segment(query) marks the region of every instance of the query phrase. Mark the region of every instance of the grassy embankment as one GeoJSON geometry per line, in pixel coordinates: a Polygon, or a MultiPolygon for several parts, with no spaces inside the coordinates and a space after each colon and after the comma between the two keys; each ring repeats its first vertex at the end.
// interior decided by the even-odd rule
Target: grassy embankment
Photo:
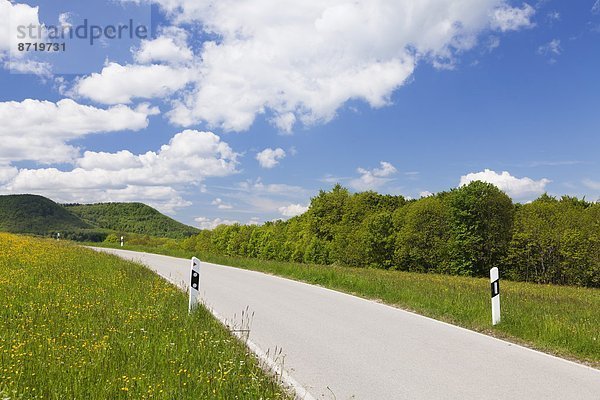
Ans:
{"type": "Polygon", "coordinates": [[[286,398],[275,381],[264,373],[242,343],[233,338],[202,306],[188,316],[186,295],[140,265],[62,242],[29,238],[0,233],[0,398],[79,399],[142,399],[147,398],[170,399],[215,399],[286,398]]]}
{"type": "MultiPolygon", "coordinates": [[[[484,279],[359,268],[312,265],[220,256],[206,256],[200,257],[205,261],[268,273],[322,286],[363,297],[376,300],[470,329],[485,333],[567,358],[581,361],[600,369],[600,290],[593,289],[523,283],[503,280],[501,284],[502,322],[495,327],[491,327],[490,280],[484,279]]],[[[194,254],[183,250],[126,245],[125,249],[157,253],[187,258],[194,254]]]]}

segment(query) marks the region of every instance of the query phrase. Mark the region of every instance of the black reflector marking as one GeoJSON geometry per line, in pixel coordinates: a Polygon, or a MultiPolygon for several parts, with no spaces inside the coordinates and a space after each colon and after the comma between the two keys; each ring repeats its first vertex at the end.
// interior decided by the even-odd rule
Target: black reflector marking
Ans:
{"type": "Polygon", "coordinates": [[[491,283],[491,296],[492,298],[498,296],[500,292],[499,284],[499,280],[497,280],[491,283]]]}
{"type": "Polygon", "coordinates": [[[191,286],[195,289],[198,289],[199,285],[199,273],[198,273],[194,271],[192,274],[191,282],[191,286]]]}

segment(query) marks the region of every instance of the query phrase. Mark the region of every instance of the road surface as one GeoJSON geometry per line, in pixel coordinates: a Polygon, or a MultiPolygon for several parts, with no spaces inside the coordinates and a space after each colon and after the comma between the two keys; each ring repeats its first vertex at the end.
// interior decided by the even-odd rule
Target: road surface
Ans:
{"type": "MultiPolygon", "coordinates": [[[[307,391],[303,396],[308,399],[405,399],[515,399],[600,400],[600,371],[534,351],[480,334],[374,302],[322,288],[256,272],[204,263],[201,267],[201,294],[206,305],[219,315],[230,320],[237,319],[247,307],[254,315],[249,339],[264,352],[282,348],[285,356],[283,365],[288,374],[307,391]]],[[[186,286],[190,261],[171,257],[111,249],[97,249],[141,262],[175,284],[186,286]]]]}

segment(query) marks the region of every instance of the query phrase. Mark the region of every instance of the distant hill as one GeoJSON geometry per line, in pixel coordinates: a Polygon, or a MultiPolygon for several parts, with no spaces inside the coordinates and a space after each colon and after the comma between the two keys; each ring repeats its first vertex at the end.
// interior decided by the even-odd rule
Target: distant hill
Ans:
{"type": "Polygon", "coordinates": [[[199,230],[176,221],[151,207],[141,203],[108,203],[85,205],[76,204],[60,205],[49,199],[38,195],[8,195],[0,197],[0,231],[16,233],[25,233],[46,236],[60,231],[62,238],[85,241],[102,241],[110,233],[130,233],[169,238],[184,238],[197,234],[199,230]]]}
{"type": "Polygon", "coordinates": [[[65,205],[66,209],[87,223],[99,228],[120,232],[135,233],[159,237],[178,238],[184,238],[197,234],[199,230],[181,223],[171,218],[166,216],[155,209],[142,203],[99,203],[101,204],[81,205],[65,205]]]}
{"type": "Polygon", "coordinates": [[[0,196],[0,230],[15,233],[28,233],[44,235],[49,234],[55,231],[74,231],[93,228],[91,225],[85,222],[62,206],[45,197],[34,195],[8,195],[6,196],[0,196]]]}

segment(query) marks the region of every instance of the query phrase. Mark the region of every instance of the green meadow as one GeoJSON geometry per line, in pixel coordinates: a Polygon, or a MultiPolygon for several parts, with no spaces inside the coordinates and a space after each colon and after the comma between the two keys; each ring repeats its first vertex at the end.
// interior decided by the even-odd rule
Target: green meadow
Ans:
{"type": "Polygon", "coordinates": [[[248,350],[202,307],[188,315],[186,295],[142,266],[67,243],[0,234],[0,399],[279,399],[289,397],[274,379],[263,371],[248,350]]]}

